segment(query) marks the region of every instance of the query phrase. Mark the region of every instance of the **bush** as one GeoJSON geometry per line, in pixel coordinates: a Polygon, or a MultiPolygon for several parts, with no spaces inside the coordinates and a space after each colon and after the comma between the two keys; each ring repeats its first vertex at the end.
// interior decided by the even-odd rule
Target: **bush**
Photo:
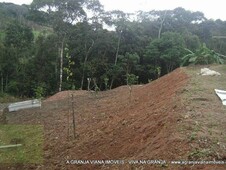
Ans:
{"type": "Polygon", "coordinates": [[[44,84],[42,84],[33,89],[35,98],[40,99],[44,97],[45,95],[46,97],[46,85],[44,84]]]}

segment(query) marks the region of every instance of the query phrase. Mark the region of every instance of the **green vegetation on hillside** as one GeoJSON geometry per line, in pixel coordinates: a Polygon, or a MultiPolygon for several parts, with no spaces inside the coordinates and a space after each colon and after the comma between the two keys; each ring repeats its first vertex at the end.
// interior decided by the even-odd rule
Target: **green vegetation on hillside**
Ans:
{"type": "Polygon", "coordinates": [[[32,5],[25,5],[21,6],[10,3],[0,3],[0,16],[1,21],[0,28],[0,89],[1,93],[8,93],[12,95],[23,97],[35,97],[37,89],[42,89],[42,95],[45,96],[60,90],[73,89],[87,89],[89,79],[91,88],[96,86],[102,90],[128,84],[127,75],[133,75],[138,77],[138,83],[146,83],[172,71],[181,65],[200,64],[223,63],[226,55],[226,39],[218,39],[212,37],[219,35],[226,35],[226,21],[206,19],[203,13],[188,11],[182,8],[177,8],[172,10],[141,12],[137,15],[137,20],[131,21],[130,15],[120,11],[105,11],[98,0],[76,1],[67,0],[63,1],[33,0],[32,5]],[[104,24],[116,29],[112,31],[103,28],[104,24]],[[87,9],[93,13],[91,17],[86,14],[87,9]]]}

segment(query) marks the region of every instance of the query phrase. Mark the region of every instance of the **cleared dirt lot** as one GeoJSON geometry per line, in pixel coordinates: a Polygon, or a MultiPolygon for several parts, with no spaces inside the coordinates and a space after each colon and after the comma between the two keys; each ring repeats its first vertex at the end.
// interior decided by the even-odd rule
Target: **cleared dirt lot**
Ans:
{"type": "Polygon", "coordinates": [[[225,169],[226,165],[176,165],[171,163],[171,161],[187,160],[198,161],[226,160],[225,148],[226,144],[226,136],[225,132],[226,126],[225,108],[213,91],[213,88],[226,89],[226,66],[211,66],[210,68],[220,72],[223,76],[215,77],[204,77],[197,75],[201,67],[180,68],[169,74],[161,78],[146,85],[140,86],[133,86],[131,98],[127,86],[120,87],[110,91],[100,92],[96,95],[94,92],[78,91],[68,91],[57,94],[44,101],[42,109],[33,109],[9,113],[7,116],[8,124],[21,124],[44,125],[44,163],[41,165],[2,165],[1,167],[8,169],[102,169],[204,169],[225,169]],[[116,164],[110,165],[99,163],[94,164],[88,163],[67,162],[67,160],[124,160],[123,164],[116,164]],[[71,94],[74,93],[74,105],[76,124],[76,138],[73,139],[71,94]],[[132,164],[130,160],[162,160],[166,162],[157,165],[140,163],[132,164]]]}

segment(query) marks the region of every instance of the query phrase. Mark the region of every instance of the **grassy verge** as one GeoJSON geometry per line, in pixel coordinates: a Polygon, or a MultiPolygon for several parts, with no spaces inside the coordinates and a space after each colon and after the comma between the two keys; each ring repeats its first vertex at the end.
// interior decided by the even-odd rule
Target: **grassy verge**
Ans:
{"type": "Polygon", "coordinates": [[[42,164],[43,160],[43,143],[44,141],[43,126],[23,125],[0,125],[0,146],[5,146],[9,145],[22,144],[22,146],[18,147],[8,148],[4,148],[0,149],[0,164],[6,164],[4,163],[14,164],[19,163],[24,164],[28,163],[29,164],[42,164]]]}
{"type": "Polygon", "coordinates": [[[180,127],[182,134],[186,134],[188,142],[190,146],[190,151],[187,156],[188,160],[220,160],[225,159],[225,154],[224,150],[226,145],[226,141],[224,137],[224,134],[226,126],[226,122],[225,115],[226,109],[216,95],[213,89],[220,89],[225,90],[225,87],[226,65],[212,65],[210,66],[200,66],[190,67],[185,69],[186,72],[191,78],[188,85],[186,87],[182,96],[182,102],[184,106],[184,110],[182,116],[184,117],[183,122],[180,127]],[[218,71],[222,76],[203,76],[199,75],[200,69],[205,67],[209,67],[212,70],[218,71]]]}

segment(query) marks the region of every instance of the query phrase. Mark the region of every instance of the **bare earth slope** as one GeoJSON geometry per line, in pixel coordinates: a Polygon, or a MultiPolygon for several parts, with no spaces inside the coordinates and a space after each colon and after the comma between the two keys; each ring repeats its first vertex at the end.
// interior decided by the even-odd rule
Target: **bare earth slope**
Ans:
{"type": "MultiPolygon", "coordinates": [[[[226,165],[176,165],[171,163],[171,161],[186,160],[224,160],[226,156],[224,153],[226,141],[225,129],[226,125],[225,110],[218,98],[214,95],[212,91],[219,83],[213,83],[209,86],[213,80],[220,81],[223,77],[202,77],[196,74],[200,68],[180,68],[161,78],[146,85],[140,86],[133,86],[131,97],[127,86],[120,87],[110,91],[102,92],[95,94],[91,92],[77,91],[68,91],[57,94],[43,102],[43,107],[39,109],[25,110],[12,113],[9,113],[7,117],[9,124],[44,124],[45,134],[44,156],[45,160],[43,165],[15,165],[14,167],[25,169],[106,169],[207,169],[225,169],[226,165]],[[125,163],[120,165],[116,164],[111,165],[101,164],[97,165],[88,164],[84,165],[70,164],[66,160],[123,160],[125,163]],[[138,164],[133,165],[128,162],[132,160],[162,160],[166,162],[162,165],[144,164],[138,164]],[[71,94],[74,93],[74,109],[76,121],[76,138],[73,139],[71,94]]],[[[216,88],[224,88],[222,81],[222,86],[216,88]]]]}

